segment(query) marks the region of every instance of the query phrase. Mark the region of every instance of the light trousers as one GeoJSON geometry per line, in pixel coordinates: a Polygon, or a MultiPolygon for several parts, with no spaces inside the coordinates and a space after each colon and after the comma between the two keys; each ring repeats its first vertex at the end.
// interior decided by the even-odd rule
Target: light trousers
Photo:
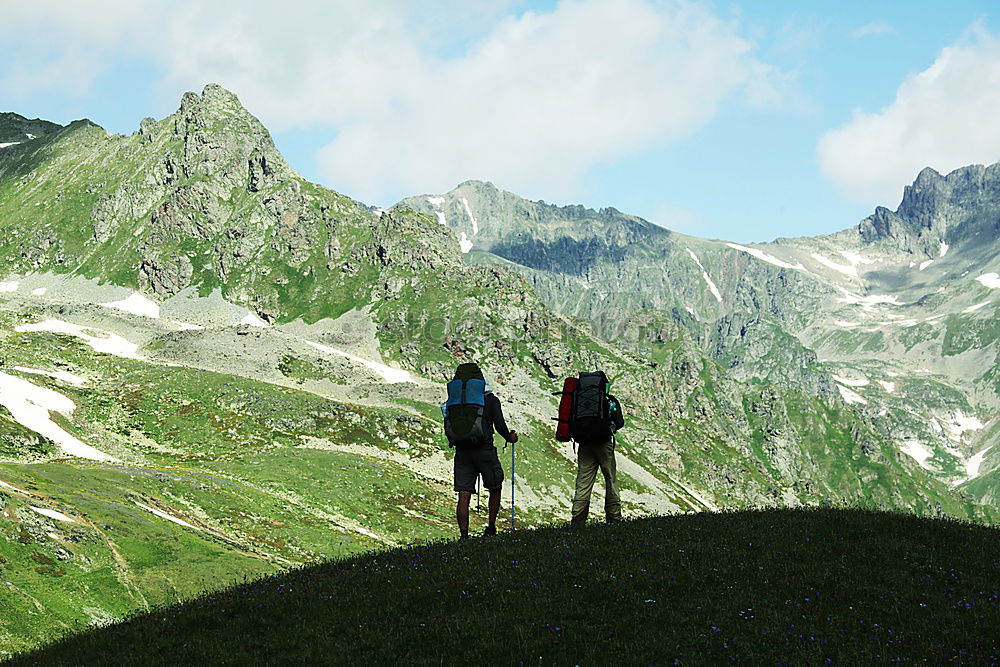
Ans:
{"type": "Polygon", "coordinates": [[[575,494],[572,506],[572,523],[585,523],[589,512],[590,500],[598,469],[602,472],[605,482],[605,515],[609,522],[622,519],[620,496],[618,487],[616,465],[613,440],[597,445],[580,445],[578,449],[578,470],[575,494]]]}

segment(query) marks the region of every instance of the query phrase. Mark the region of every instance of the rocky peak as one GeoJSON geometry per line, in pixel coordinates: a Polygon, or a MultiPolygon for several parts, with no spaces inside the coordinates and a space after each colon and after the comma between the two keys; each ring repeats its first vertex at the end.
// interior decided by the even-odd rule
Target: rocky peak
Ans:
{"type": "Polygon", "coordinates": [[[240,101],[237,95],[217,84],[208,84],[204,87],[201,95],[188,91],[182,97],[179,113],[183,118],[200,117],[205,119],[224,120],[232,117],[236,117],[246,121],[259,123],[255,117],[247,111],[240,101]]]}
{"type": "Polygon", "coordinates": [[[938,218],[941,208],[947,204],[947,185],[944,178],[936,171],[929,167],[925,167],[918,175],[913,184],[905,187],[902,200],[896,214],[909,221],[911,227],[917,230],[931,229],[938,218]]]}
{"type": "Polygon", "coordinates": [[[453,191],[457,191],[463,188],[471,188],[475,190],[488,192],[499,193],[500,189],[491,182],[487,181],[482,181],[472,179],[474,180],[467,180],[459,184],[453,191]]]}
{"type": "Polygon", "coordinates": [[[858,232],[866,242],[888,241],[908,252],[936,256],[938,247],[954,229],[969,220],[977,219],[986,211],[1000,209],[1000,163],[988,167],[973,165],[957,169],[944,176],[929,167],[923,169],[912,184],[905,187],[902,201],[895,212],[878,206],[874,213],[859,224],[858,232]]]}
{"type": "Polygon", "coordinates": [[[262,123],[243,106],[235,94],[216,84],[207,84],[200,96],[192,92],[185,93],[178,111],[171,117],[174,136],[184,140],[183,166],[184,176],[202,175],[220,179],[223,189],[244,185],[252,191],[258,191],[269,184],[291,175],[292,171],[277,150],[269,133],[262,123]]]}

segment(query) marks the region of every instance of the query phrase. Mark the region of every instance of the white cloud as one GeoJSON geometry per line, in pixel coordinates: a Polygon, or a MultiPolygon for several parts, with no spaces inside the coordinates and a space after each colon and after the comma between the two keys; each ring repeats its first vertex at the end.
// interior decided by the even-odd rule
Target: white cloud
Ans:
{"type": "Polygon", "coordinates": [[[817,150],[823,172],[850,198],[869,204],[895,205],[899,201],[903,186],[910,183],[923,167],[930,166],[942,173],[973,163],[991,164],[1000,160],[1000,125],[996,121],[1000,108],[1000,41],[977,26],[964,41],[944,49],[929,68],[902,81],[892,104],[875,113],[858,112],[847,124],[822,135],[817,150]]]}
{"type": "Polygon", "coordinates": [[[48,91],[76,94],[85,94],[98,75],[110,65],[113,59],[112,52],[130,44],[155,45],[159,40],[141,38],[162,20],[146,13],[153,3],[133,2],[126,0],[97,0],[85,3],[68,3],[57,0],[35,0],[27,3],[3,3],[4,20],[0,24],[0,41],[5,47],[5,66],[0,66],[0,90],[13,97],[48,91]]]}
{"type": "MultiPolygon", "coordinates": [[[[401,0],[302,0],[273,3],[262,0],[219,0],[209,3],[186,0],[103,0],[68,9],[58,0],[16,4],[5,20],[20,31],[0,28],[4,41],[31,32],[53,62],[70,47],[94,55],[93,71],[129,56],[146,59],[164,73],[157,87],[169,97],[213,80],[234,91],[272,129],[329,127],[336,138],[319,152],[319,163],[329,185],[372,202],[403,193],[445,190],[468,178],[484,178],[518,190],[557,198],[575,193],[582,175],[591,167],[690,134],[709,121],[723,101],[737,94],[746,105],[767,107],[781,103],[788,80],[753,55],[754,44],[741,36],[738,25],[721,19],[702,5],[676,0],[562,0],[551,10],[511,15],[512,0],[480,0],[472,11],[468,2],[449,0],[429,5],[401,0]]],[[[55,79],[37,85],[59,86],[55,79]]]]}
{"type": "Polygon", "coordinates": [[[403,191],[440,191],[468,178],[487,178],[520,192],[547,193],[549,197],[571,196],[582,175],[594,164],[615,160],[637,150],[689,134],[709,121],[724,98],[742,88],[751,103],[765,105],[775,99],[769,69],[752,58],[752,44],[736,35],[735,28],[697,7],[680,4],[656,4],[639,0],[562,2],[554,11],[505,19],[461,58],[425,64],[411,73],[412,84],[385,115],[365,113],[342,125],[338,137],[320,153],[320,162],[330,182],[348,184],[352,190],[374,198],[384,186],[403,191]]]}
{"type": "Polygon", "coordinates": [[[890,24],[883,21],[876,21],[860,26],[852,32],[852,37],[856,39],[867,37],[882,36],[894,33],[896,29],[890,24]]]}

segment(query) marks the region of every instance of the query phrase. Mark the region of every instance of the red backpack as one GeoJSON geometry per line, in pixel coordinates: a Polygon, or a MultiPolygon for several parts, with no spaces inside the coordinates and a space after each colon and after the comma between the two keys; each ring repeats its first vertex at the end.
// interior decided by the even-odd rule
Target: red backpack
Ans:
{"type": "Polygon", "coordinates": [[[563,442],[573,440],[580,444],[587,445],[599,444],[611,440],[613,433],[610,411],[609,396],[609,382],[606,375],[601,371],[581,373],[578,378],[566,378],[562,392],[557,392],[561,397],[556,432],[556,439],[563,442]]]}

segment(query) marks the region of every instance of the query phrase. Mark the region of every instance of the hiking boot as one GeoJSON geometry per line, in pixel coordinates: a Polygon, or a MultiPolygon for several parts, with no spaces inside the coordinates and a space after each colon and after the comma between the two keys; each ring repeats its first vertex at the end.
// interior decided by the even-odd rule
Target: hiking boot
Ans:
{"type": "Polygon", "coordinates": [[[468,532],[465,532],[460,534],[459,540],[465,540],[469,539],[469,535],[468,532]]]}
{"type": "Polygon", "coordinates": [[[494,536],[497,534],[496,525],[488,526],[484,529],[483,535],[485,537],[490,536],[494,536]]]}

